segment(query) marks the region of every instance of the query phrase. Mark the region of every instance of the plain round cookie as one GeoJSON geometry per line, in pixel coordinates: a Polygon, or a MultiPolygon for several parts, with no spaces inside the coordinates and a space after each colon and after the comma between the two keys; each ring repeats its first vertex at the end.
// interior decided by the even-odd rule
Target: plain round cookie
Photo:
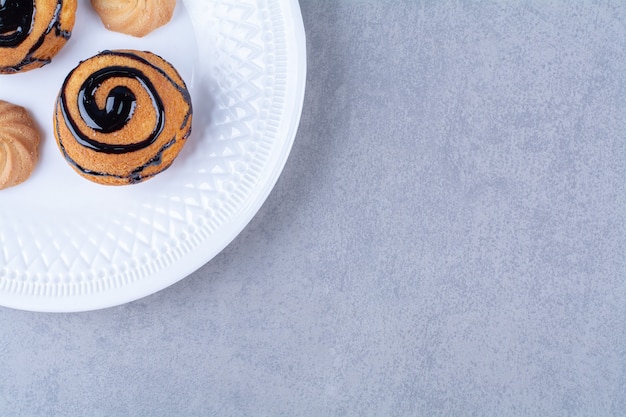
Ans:
{"type": "Polygon", "coordinates": [[[54,132],[60,151],[70,165],[79,175],[93,182],[109,185],[122,185],[138,183],[155,176],[170,166],[186,142],[191,132],[192,120],[192,108],[190,95],[184,82],[174,67],[164,59],[150,52],[129,50],[103,51],[103,52],[82,62],[66,77],[57,99],[54,114],[54,132]]]}
{"type": "Polygon", "coordinates": [[[33,119],[25,108],[5,101],[0,100],[0,189],[11,187],[24,182],[31,174],[38,160],[39,153],[38,149],[40,142],[40,134],[33,119]]]}
{"type": "Polygon", "coordinates": [[[124,33],[137,37],[142,37],[167,23],[171,20],[176,4],[176,0],[91,0],[91,4],[101,19],[106,28],[112,31],[124,33]]]}

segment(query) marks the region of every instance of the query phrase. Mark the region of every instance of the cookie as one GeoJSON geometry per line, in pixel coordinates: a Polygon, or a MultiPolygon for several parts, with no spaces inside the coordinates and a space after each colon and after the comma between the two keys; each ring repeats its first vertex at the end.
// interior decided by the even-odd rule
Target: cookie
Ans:
{"type": "Polygon", "coordinates": [[[6,188],[17,185],[25,181],[31,174],[38,160],[38,149],[40,141],[40,135],[35,123],[25,108],[0,100],[0,189],[6,188]]]}
{"type": "Polygon", "coordinates": [[[10,74],[28,71],[48,64],[69,39],[75,22],[77,0],[5,0],[0,2],[0,74],[10,74]]]}
{"type": "Polygon", "coordinates": [[[157,28],[163,26],[171,20],[176,4],[176,0],[91,0],[91,4],[100,17],[106,28],[113,31],[128,34],[137,37],[143,37],[157,28]]]}
{"type": "Polygon", "coordinates": [[[191,132],[192,120],[192,107],[190,95],[184,82],[174,67],[164,59],[150,52],[129,50],[103,51],[103,52],[82,62],[66,77],[57,99],[54,114],[54,134],[61,153],[78,174],[96,183],[111,185],[134,184],[153,177],[170,166],[186,142],[191,132]]]}

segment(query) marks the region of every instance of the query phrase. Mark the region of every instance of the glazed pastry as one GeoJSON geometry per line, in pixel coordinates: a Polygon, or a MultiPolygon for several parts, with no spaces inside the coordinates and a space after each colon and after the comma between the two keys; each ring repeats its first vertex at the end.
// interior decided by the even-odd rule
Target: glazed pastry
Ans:
{"type": "Polygon", "coordinates": [[[67,76],[57,99],[54,116],[54,125],[55,136],[60,150],[68,162],[81,176],[100,184],[120,185],[137,183],[152,177],[169,167],[182,148],[191,132],[192,110],[190,96],[184,82],[173,66],[162,58],[152,53],[128,50],[103,52],[82,62],[67,76]]]}
{"type": "Polygon", "coordinates": [[[38,148],[40,141],[40,135],[33,120],[25,108],[0,100],[0,190],[22,183],[31,175],[38,159],[38,148]]]}
{"type": "Polygon", "coordinates": [[[0,0],[0,73],[7,74],[22,72],[37,68],[49,63],[52,59],[65,44],[70,37],[74,25],[77,0],[0,0]]]}
{"type": "Polygon", "coordinates": [[[106,27],[110,30],[127,34],[137,37],[143,37],[157,28],[163,26],[171,20],[176,4],[176,0],[91,0],[91,4],[98,14],[106,27]]]}

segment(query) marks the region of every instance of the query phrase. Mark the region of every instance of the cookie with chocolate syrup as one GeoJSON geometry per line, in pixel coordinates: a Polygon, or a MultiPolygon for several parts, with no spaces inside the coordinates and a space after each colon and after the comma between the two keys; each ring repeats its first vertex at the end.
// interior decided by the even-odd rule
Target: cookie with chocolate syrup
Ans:
{"type": "Polygon", "coordinates": [[[150,52],[130,50],[116,50],[103,52],[82,62],[66,77],[57,99],[54,114],[54,133],[59,149],[71,167],[81,176],[96,183],[111,185],[121,185],[138,183],[153,177],[170,166],[186,142],[191,132],[192,120],[192,107],[190,95],[184,81],[173,66],[163,58],[150,52]]]}
{"type": "Polygon", "coordinates": [[[0,74],[12,74],[26,71],[41,67],[51,62],[52,59],[66,43],[70,37],[74,26],[77,4],[77,0],[0,0],[0,74]]]}

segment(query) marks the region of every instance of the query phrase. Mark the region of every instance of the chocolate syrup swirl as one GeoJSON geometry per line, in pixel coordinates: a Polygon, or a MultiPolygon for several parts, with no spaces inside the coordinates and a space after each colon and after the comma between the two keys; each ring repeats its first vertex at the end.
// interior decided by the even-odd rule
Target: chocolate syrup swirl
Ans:
{"type": "Polygon", "coordinates": [[[96,92],[106,80],[113,78],[129,78],[137,80],[149,96],[156,115],[156,122],[154,128],[147,137],[140,141],[128,144],[111,144],[100,142],[90,138],[78,128],[77,124],[66,110],[65,84],[61,96],[61,110],[68,127],[77,141],[83,146],[99,152],[114,154],[119,154],[137,151],[146,148],[156,141],[165,125],[165,109],[159,95],[151,82],[144,73],[135,68],[123,66],[110,66],[97,71],[90,76],[80,87],[77,101],[80,115],[86,125],[97,132],[107,134],[115,132],[125,127],[131,119],[137,104],[136,97],[128,87],[122,86],[113,87],[108,93],[104,108],[99,108],[94,97],[96,92]]]}
{"type": "Polygon", "coordinates": [[[180,85],[162,69],[144,58],[129,51],[111,51],[105,50],[98,55],[118,56],[147,66],[165,78],[181,95],[189,110],[183,118],[180,130],[187,129],[181,137],[177,134],[167,140],[162,137],[158,149],[153,149],[149,158],[125,175],[121,175],[93,170],[78,163],[68,154],[61,139],[60,120],[68,129],[77,143],[93,151],[114,154],[121,154],[140,150],[158,141],[165,128],[166,119],[163,103],[152,83],[142,71],[132,67],[133,63],[127,63],[131,66],[111,66],[100,69],[89,75],[80,88],[76,100],[77,111],[85,125],[97,132],[105,134],[113,134],[127,125],[133,116],[137,105],[137,98],[130,88],[119,84],[106,92],[106,98],[100,107],[96,104],[95,96],[105,81],[111,79],[111,84],[115,84],[114,78],[130,78],[136,80],[147,93],[157,116],[155,127],[148,137],[129,145],[115,145],[98,142],[89,138],[80,130],[67,109],[66,95],[67,85],[75,70],[68,75],[61,89],[55,114],[55,128],[61,151],[68,163],[81,173],[94,177],[108,177],[124,180],[131,184],[141,182],[168,168],[172,161],[164,164],[163,157],[166,152],[179,141],[185,141],[191,132],[189,124],[193,113],[190,95],[184,84],[180,85]],[[150,167],[161,167],[156,171],[146,172],[150,167]]]}
{"type": "Polygon", "coordinates": [[[35,10],[33,1],[13,0],[0,0],[0,47],[15,47],[21,44],[28,36],[32,28],[35,10]]]}

